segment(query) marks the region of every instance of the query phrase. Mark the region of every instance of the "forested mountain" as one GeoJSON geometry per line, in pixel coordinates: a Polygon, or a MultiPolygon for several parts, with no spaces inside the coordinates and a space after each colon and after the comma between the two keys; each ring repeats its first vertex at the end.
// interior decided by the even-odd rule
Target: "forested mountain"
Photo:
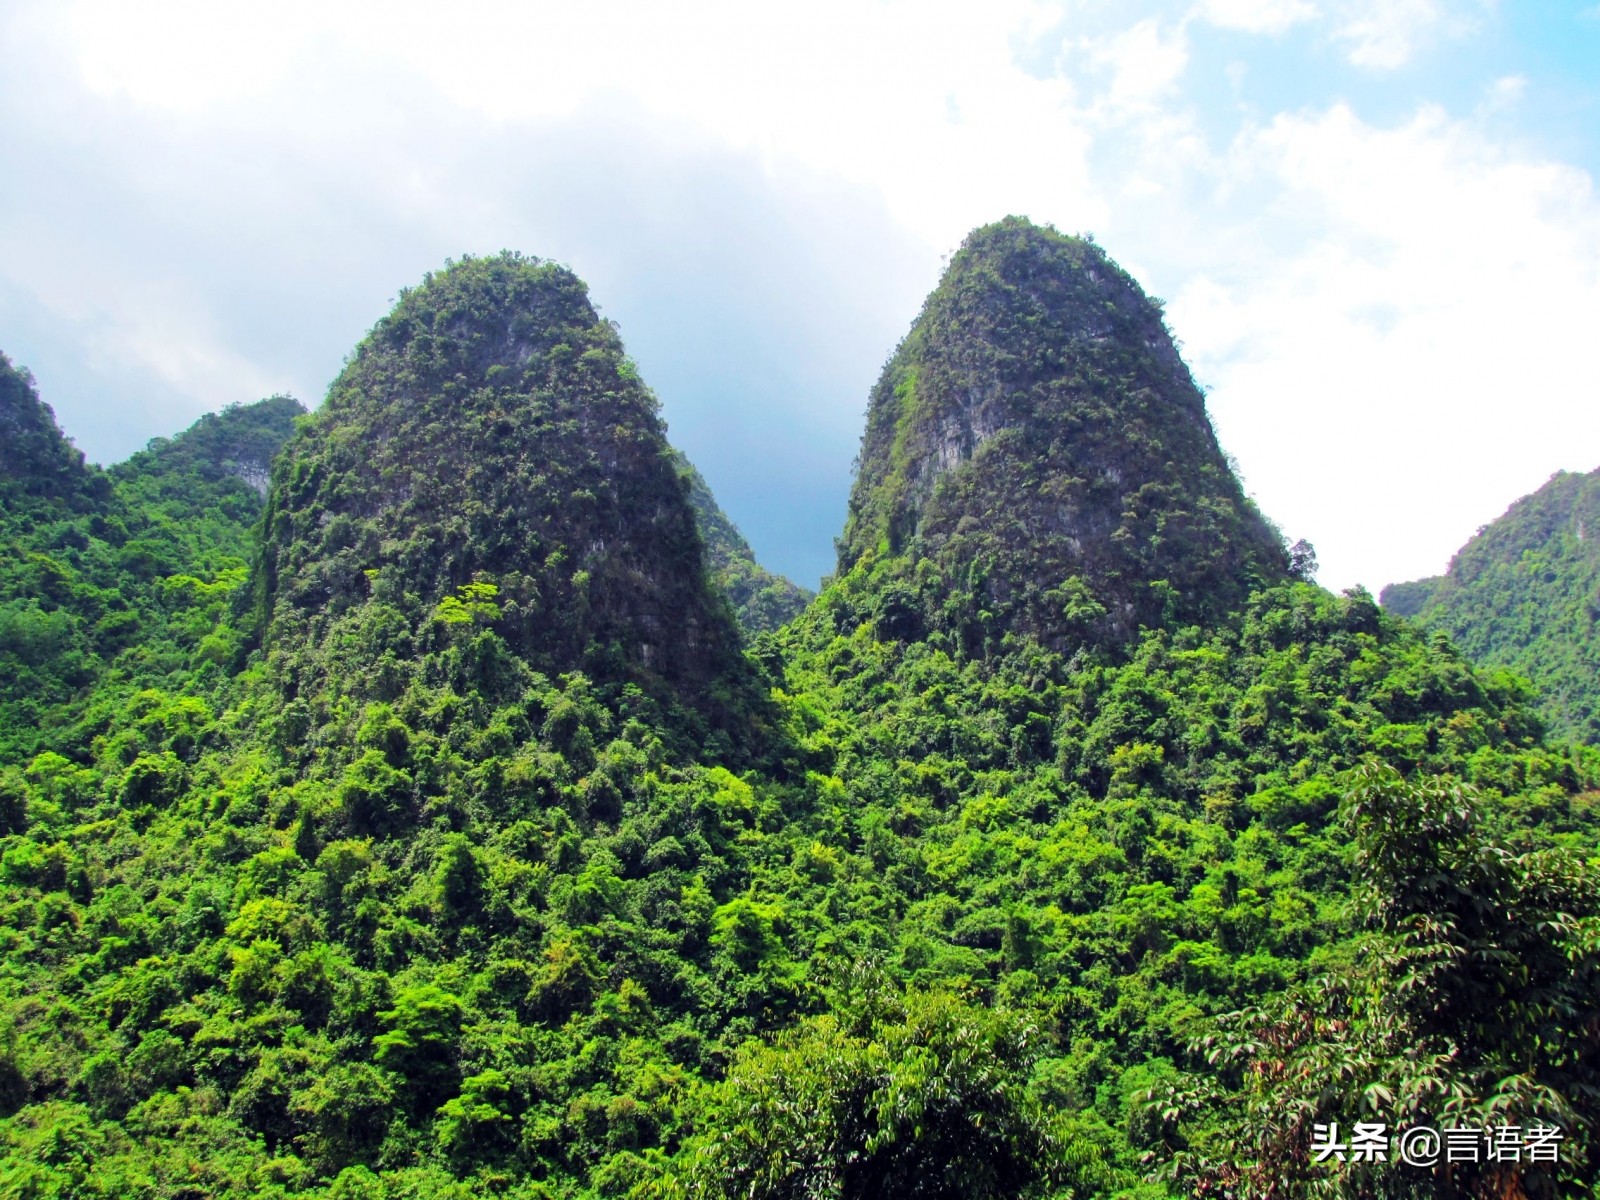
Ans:
{"type": "MultiPolygon", "coordinates": [[[[716,575],[758,628],[793,597],[738,601],[746,550],[666,442],[651,394],[569,270],[515,254],[455,262],[400,298],[275,459],[260,526],[235,525],[248,566],[221,566],[222,529],[176,542],[169,469],[250,493],[251,440],[203,425],[109,474],[82,467],[21,375],[15,408],[42,448],[5,494],[8,546],[59,557],[71,575],[16,574],[6,609],[83,627],[121,598],[123,649],[14,685],[13,700],[53,719],[6,726],[0,782],[0,1196],[803,1197],[1519,1196],[1592,1194],[1594,1089],[1600,1078],[1600,752],[1546,744],[1523,689],[1353,592],[1339,598],[1298,579],[1276,532],[1242,499],[1156,309],[1095,245],[1012,219],[972,234],[875,388],[837,578],[790,621],[745,640],[716,575]],[[1559,1124],[1560,1161],[1312,1161],[1315,1123],[1559,1124]]],[[[197,485],[198,510],[231,522],[226,501],[197,485]]]]}
{"type": "Polygon", "coordinates": [[[378,323],[331,388],[327,401],[290,446],[269,497],[256,602],[275,684],[299,723],[301,707],[334,744],[348,744],[364,706],[398,700],[413,682],[413,666],[447,649],[457,691],[502,699],[521,693],[531,669],[553,678],[580,670],[594,684],[631,688],[688,737],[748,735],[743,696],[753,685],[730,610],[709,583],[695,518],[651,395],[608,324],[596,317],[583,284],[562,267],[509,255],[463,262],[404,293],[394,312],[378,323]]]}
{"type": "Polygon", "coordinates": [[[1054,648],[1128,642],[1143,626],[1213,620],[1239,608],[1251,590],[1286,580],[1290,564],[1278,533],[1257,513],[1224,461],[1197,389],[1154,305],[1092,241],[1044,235],[1015,217],[975,232],[960,250],[871,393],[858,474],[840,552],[840,574],[875,554],[921,558],[940,573],[926,605],[933,622],[957,630],[969,650],[1024,633],[1054,648]]]}
{"type": "Polygon", "coordinates": [[[1504,515],[1478,532],[1452,559],[1446,575],[1388,586],[1382,593],[1383,606],[1446,633],[1478,663],[1511,669],[1533,681],[1540,692],[1538,706],[1554,732],[1600,745],[1600,470],[1587,475],[1562,471],[1534,493],[1517,501],[1504,515]]]}

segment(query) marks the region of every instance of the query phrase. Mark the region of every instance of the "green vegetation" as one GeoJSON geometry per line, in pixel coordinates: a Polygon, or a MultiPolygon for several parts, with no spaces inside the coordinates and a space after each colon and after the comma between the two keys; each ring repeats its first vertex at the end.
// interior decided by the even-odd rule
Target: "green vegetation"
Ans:
{"type": "Polygon", "coordinates": [[[966,649],[983,654],[1007,634],[1026,634],[1053,648],[1127,642],[1144,626],[1216,620],[1237,609],[1252,589],[1284,580],[1291,566],[1278,533],[1256,512],[1225,463],[1196,388],[1154,306],[1097,245],[1011,218],[971,234],[871,393],[857,482],[840,551],[840,575],[875,552],[927,559],[947,583],[935,623],[960,631],[966,649]]]}
{"type": "Polygon", "coordinates": [[[1539,707],[1554,732],[1600,745],[1600,527],[1600,473],[1585,475],[1559,471],[1540,490],[1514,503],[1505,515],[1481,530],[1452,560],[1447,575],[1389,586],[1381,593],[1384,607],[1446,633],[1477,662],[1512,670],[1534,682],[1540,692],[1539,707]]]}
{"type": "MultiPolygon", "coordinates": [[[[81,676],[53,657],[6,695],[50,720],[4,725],[0,786],[0,1196],[531,1197],[1071,1197],[1592,1195],[1600,983],[1600,751],[1545,742],[1524,683],[1480,668],[1360,592],[1337,597],[1295,578],[1275,533],[1241,500],[1188,385],[1146,300],[1091,246],[1013,220],[974,234],[876,391],[839,577],[790,621],[746,638],[710,576],[749,556],[706,512],[616,337],[567,270],[513,254],[456,263],[401,298],[276,459],[260,526],[155,466],[241,487],[242,443],[203,426],[107,474],[83,468],[21,376],[22,415],[45,433],[5,496],[6,539],[38,555],[85,522],[64,592],[21,555],[5,597],[88,629],[87,579],[127,611],[124,651],[86,641],[81,676]],[[1311,1122],[1488,1116],[1560,1122],[1563,1159],[1471,1173],[1308,1163],[1311,1122]],[[998,362],[1007,392],[981,448],[947,460],[924,493],[917,438],[967,419],[939,372],[998,362]],[[928,315],[959,301],[987,320],[956,355],[928,315]],[[184,521],[146,560],[120,550],[176,518],[184,494],[209,518],[184,521]],[[878,441],[895,394],[913,409],[896,446],[878,441]],[[1098,465],[1092,486],[1051,482],[1077,460],[1098,465]],[[116,545],[90,525],[113,513],[131,533],[116,545]]],[[[770,626],[774,599],[744,608],[748,627],[770,626]]]]}
{"type": "Polygon", "coordinates": [[[6,551],[0,561],[0,763],[20,763],[43,749],[79,756],[123,716],[140,690],[212,693],[243,661],[244,641],[233,602],[255,552],[251,531],[262,509],[262,496],[249,480],[258,480],[304,409],[284,396],[210,415],[176,438],[159,441],[108,473],[89,466],[59,431],[50,408],[38,399],[31,379],[0,356],[0,425],[13,435],[0,439],[0,543],[6,551]]]}

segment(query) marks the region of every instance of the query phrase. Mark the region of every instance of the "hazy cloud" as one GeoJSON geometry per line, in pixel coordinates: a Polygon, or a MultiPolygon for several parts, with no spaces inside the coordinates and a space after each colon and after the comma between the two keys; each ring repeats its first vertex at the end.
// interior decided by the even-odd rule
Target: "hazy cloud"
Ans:
{"type": "Polygon", "coordinates": [[[1354,0],[1343,6],[1337,19],[1335,37],[1346,46],[1350,61],[1358,66],[1379,70],[1392,70],[1405,66],[1425,44],[1441,38],[1462,36],[1476,28],[1476,18],[1487,4],[1452,4],[1445,0],[1354,0]]]}

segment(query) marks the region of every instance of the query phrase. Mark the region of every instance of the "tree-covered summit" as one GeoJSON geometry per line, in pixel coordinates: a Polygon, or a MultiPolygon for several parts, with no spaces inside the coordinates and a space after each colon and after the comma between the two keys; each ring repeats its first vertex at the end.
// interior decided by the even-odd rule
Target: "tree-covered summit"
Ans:
{"type": "Polygon", "coordinates": [[[1600,470],[1588,474],[1560,471],[1535,492],[1516,501],[1505,514],[1478,532],[1453,558],[1445,575],[1385,587],[1381,599],[1386,608],[1445,632],[1477,662],[1512,669],[1534,681],[1542,694],[1540,706],[1554,731],[1600,745],[1600,470]]]}
{"type": "Polygon", "coordinates": [[[720,687],[737,687],[743,668],[732,613],[708,581],[694,513],[651,393],[626,355],[613,324],[597,316],[583,283],[563,266],[507,252],[492,258],[463,258],[406,292],[360,344],[319,409],[302,427],[273,474],[257,588],[258,611],[276,676],[287,696],[392,700],[406,688],[407,667],[441,646],[489,630],[508,654],[551,677],[575,670],[613,687],[635,684],[664,703],[690,702],[720,721],[720,687]],[[354,668],[353,654],[400,665],[374,674],[354,668]]]}
{"type": "Polygon", "coordinates": [[[926,619],[961,631],[969,646],[993,640],[994,630],[1031,631],[1057,646],[1127,641],[1139,627],[1211,619],[1237,609],[1253,588],[1285,578],[1289,568],[1279,535],[1246,498],[1218,446],[1203,401],[1163,324],[1159,307],[1095,243],[1012,217],[969,234],[873,390],[840,556],[841,574],[872,555],[927,559],[943,577],[944,599],[923,598],[926,619]]]}

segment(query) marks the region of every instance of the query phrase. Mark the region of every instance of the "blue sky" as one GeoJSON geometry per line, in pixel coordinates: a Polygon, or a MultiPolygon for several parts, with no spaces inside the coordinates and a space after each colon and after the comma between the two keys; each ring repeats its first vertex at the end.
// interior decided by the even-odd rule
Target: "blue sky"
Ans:
{"type": "Polygon", "coordinates": [[[765,563],[809,584],[831,568],[869,386],[967,230],[1011,212],[1090,233],[1159,297],[1250,491],[1288,534],[1316,544],[1329,587],[1370,586],[1439,571],[1466,537],[1557,470],[1600,467],[1600,5],[1433,0],[1201,0],[1189,4],[905,3],[515,5],[374,3],[233,6],[19,1],[0,9],[0,348],[34,373],[67,432],[95,460],[109,463],[221,406],[285,390],[314,405],[352,347],[400,291],[449,257],[510,247],[565,262],[584,277],[662,401],[672,438],[695,461],[765,563]]]}

